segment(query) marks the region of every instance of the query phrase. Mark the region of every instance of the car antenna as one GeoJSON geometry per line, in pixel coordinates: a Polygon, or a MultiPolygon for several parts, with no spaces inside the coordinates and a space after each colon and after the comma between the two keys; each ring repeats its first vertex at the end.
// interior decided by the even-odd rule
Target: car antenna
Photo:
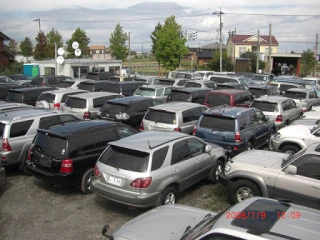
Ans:
{"type": "Polygon", "coordinates": [[[149,149],[153,149],[152,148],[150,144],[149,140],[147,140],[149,148],[149,149]]]}

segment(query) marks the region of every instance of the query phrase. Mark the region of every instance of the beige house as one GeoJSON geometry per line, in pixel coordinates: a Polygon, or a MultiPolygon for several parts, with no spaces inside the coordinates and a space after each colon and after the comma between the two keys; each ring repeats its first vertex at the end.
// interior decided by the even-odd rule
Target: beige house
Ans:
{"type": "Polygon", "coordinates": [[[93,59],[102,59],[111,60],[110,49],[111,48],[105,48],[107,47],[103,44],[99,44],[95,45],[91,45],[90,48],[90,53],[93,59]]]}
{"type": "MultiPolygon", "coordinates": [[[[258,52],[258,39],[257,35],[236,35],[234,36],[230,34],[227,43],[227,53],[228,55],[233,61],[238,58],[244,53],[249,51],[250,52],[258,52]]],[[[261,60],[267,61],[267,57],[269,53],[269,35],[260,35],[259,38],[260,52],[259,50],[261,60]]],[[[271,38],[271,53],[273,54],[278,53],[278,48],[279,44],[275,37],[273,35],[271,38]]]]}

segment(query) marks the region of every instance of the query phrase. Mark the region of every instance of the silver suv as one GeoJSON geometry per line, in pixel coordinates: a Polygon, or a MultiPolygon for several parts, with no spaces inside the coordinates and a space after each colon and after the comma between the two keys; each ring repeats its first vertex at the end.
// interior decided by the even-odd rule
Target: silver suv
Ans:
{"type": "Polygon", "coordinates": [[[97,162],[94,171],[95,176],[91,180],[93,192],[102,197],[124,204],[136,207],[148,207],[156,205],[171,204],[175,204],[177,195],[194,184],[203,179],[208,179],[212,182],[217,182],[218,174],[222,171],[226,158],[225,152],[223,148],[216,145],[207,143],[196,137],[180,133],[148,131],[136,134],[132,136],[110,143],[109,147],[102,153],[97,162]]]}
{"type": "Polygon", "coordinates": [[[174,89],[174,87],[170,86],[152,85],[149,85],[145,86],[139,86],[133,95],[136,96],[140,96],[149,97],[155,99],[157,99],[163,102],[166,102],[167,99],[169,94],[170,94],[172,89],[174,89]]]}
{"type": "Polygon", "coordinates": [[[286,90],[282,95],[285,97],[291,98],[296,102],[297,106],[301,107],[303,112],[311,110],[313,106],[315,106],[319,105],[320,101],[320,98],[318,98],[314,90],[308,89],[293,88],[286,90]]]}
{"type": "Polygon", "coordinates": [[[300,118],[303,115],[302,108],[297,106],[293,99],[285,97],[279,96],[262,96],[259,98],[254,99],[250,106],[261,110],[264,114],[266,116],[275,121],[276,130],[286,126],[287,126],[295,120],[300,118]]]}
{"type": "Polygon", "coordinates": [[[219,182],[226,186],[231,182],[230,195],[230,200],[234,203],[240,202],[245,199],[254,196],[260,196],[280,199],[284,199],[295,202],[315,208],[320,209],[320,147],[319,143],[315,143],[293,155],[282,153],[260,150],[247,151],[240,154],[231,159],[225,166],[225,172],[219,175],[219,182]]]}
{"type": "Polygon", "coordinates": [[[141,131],[155,130],[160,131],[175,131],[184,133],[191,134],[196,123],[201,114],[208,109],[206,106],[194,103],[182,102],[172,102],[150,107],[145,115],[141,123],[140,128],[141,131]]]}
{"type": "Polygon", "coordinates": [[[68,97],[64,105],[62,106],[61,111],[68,113],[72,113],[82,119],[95,119],[97,115],[98,110],[109,100],[117,98],[122,98],[123,96],[124,95],[114,93],[104,92],[90,92],[88,93],[84,93],[71,96],[68,96],[68,97]]]}
{"type": "Polygon", "coordinates": [[[46,129],[54,125],[58,125],[70,122],[78,121],[81,120],[72,114],[67,114],[53,111],[49,110],[31,109],[24,109],[4,113],[0,113],[0,130],[2,142],[0,149],[1,164],[4,166],[9,165],[19,164],[20,169],[23,170],[24,166],[24,161],[26,156],[27,150],[25,145],[30,143],[33,139],[37,132],[37,128],[46,129]]]}

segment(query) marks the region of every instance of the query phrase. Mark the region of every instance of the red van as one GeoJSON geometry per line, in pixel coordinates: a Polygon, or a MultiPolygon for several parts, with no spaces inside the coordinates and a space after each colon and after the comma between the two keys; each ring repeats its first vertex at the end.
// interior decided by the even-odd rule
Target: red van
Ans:
{"type": "Polygon", "coordinates": [[[204,103],[205,106],[210,107],[214,107],[222,105],[245,107],[249,108],[250,105],[253,100],[253,96],[250,91],[233,89],[221,89],[219,90],[213,90],[207,93],[204,103]]]}

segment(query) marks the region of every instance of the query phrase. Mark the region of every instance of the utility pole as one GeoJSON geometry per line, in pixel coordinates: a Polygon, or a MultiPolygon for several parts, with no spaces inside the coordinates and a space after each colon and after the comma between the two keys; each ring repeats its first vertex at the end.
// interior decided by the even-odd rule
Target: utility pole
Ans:
{"type": "Polygon", "coordinates": [[[260,32],[258,29],[258,31],[257,38],[258,36],[257,45],[257,52],[256,56],[257,54],[256,69],[256,73],[259,73],[259,65],[260,51],[260,38],[259,34],[260,32]]]}
{"type": "Polygon", "coordinates": [[[220,10],[218,13],[217,11],[212,14],[219,14],[220,18],[220,22],[219,26],[220,26],[219,30],[220,40],[220,72],[222,72],[222,30],[223,24],[221,20],[221,15],[225,13],[221,12],[221,8],[220,6],[220,10]]]}
{"type": "MultiPolygon", "coordinates": [[[[318,54],[317,56],[318,52],[318,32],[316,35],[316,44],[314,50],[315,57],[318,63],[318,54]]],[[[316,68],[317,64],[315,64],[314,73],[314,77],[316,77],[316,68]]]]}
{"type": "Polygon", "coordinates": [[[271,74],[272,68],[271,64],[272,64],[271,58],[272,52],[272,47],[271,49],[272,45],[272,26],[270,23],[269,28],[269,56],[268,60],[269,68],[269,74],[271,74]]]}
{"type": "Polygon", "coordinates": [[[55,47],[55,75],[57,75],[57,43],[56,42],[54,43],[55,47]]]}
{"type": "Polygon", "coordinates": [[[233,43],[234,43],[233,47],[234,46],[233,52],[234,66],[234,73],[236,70],[236,59],[235,55],[236,51],[236,44],[235,40],[236,36],[236,27],[233,33],[232,31],[233,43]]]}
{"type": "Polygon", "coordinates": [[[41,22],[40,17],[39,19],[35,19],[34,21],[38,21],[39,29],[39,34],[41,31],[40,20],[41,22]]]}
{"type": "Polygon", "coordinates": [[[129,35],[128,41],[129,39],[129,58],[128,56],[129,60],[129,67],[131,70],[131,55],[130,50],[131,52],[130,47],[130,31],[129,33],[128,37],[129,35]]]}

